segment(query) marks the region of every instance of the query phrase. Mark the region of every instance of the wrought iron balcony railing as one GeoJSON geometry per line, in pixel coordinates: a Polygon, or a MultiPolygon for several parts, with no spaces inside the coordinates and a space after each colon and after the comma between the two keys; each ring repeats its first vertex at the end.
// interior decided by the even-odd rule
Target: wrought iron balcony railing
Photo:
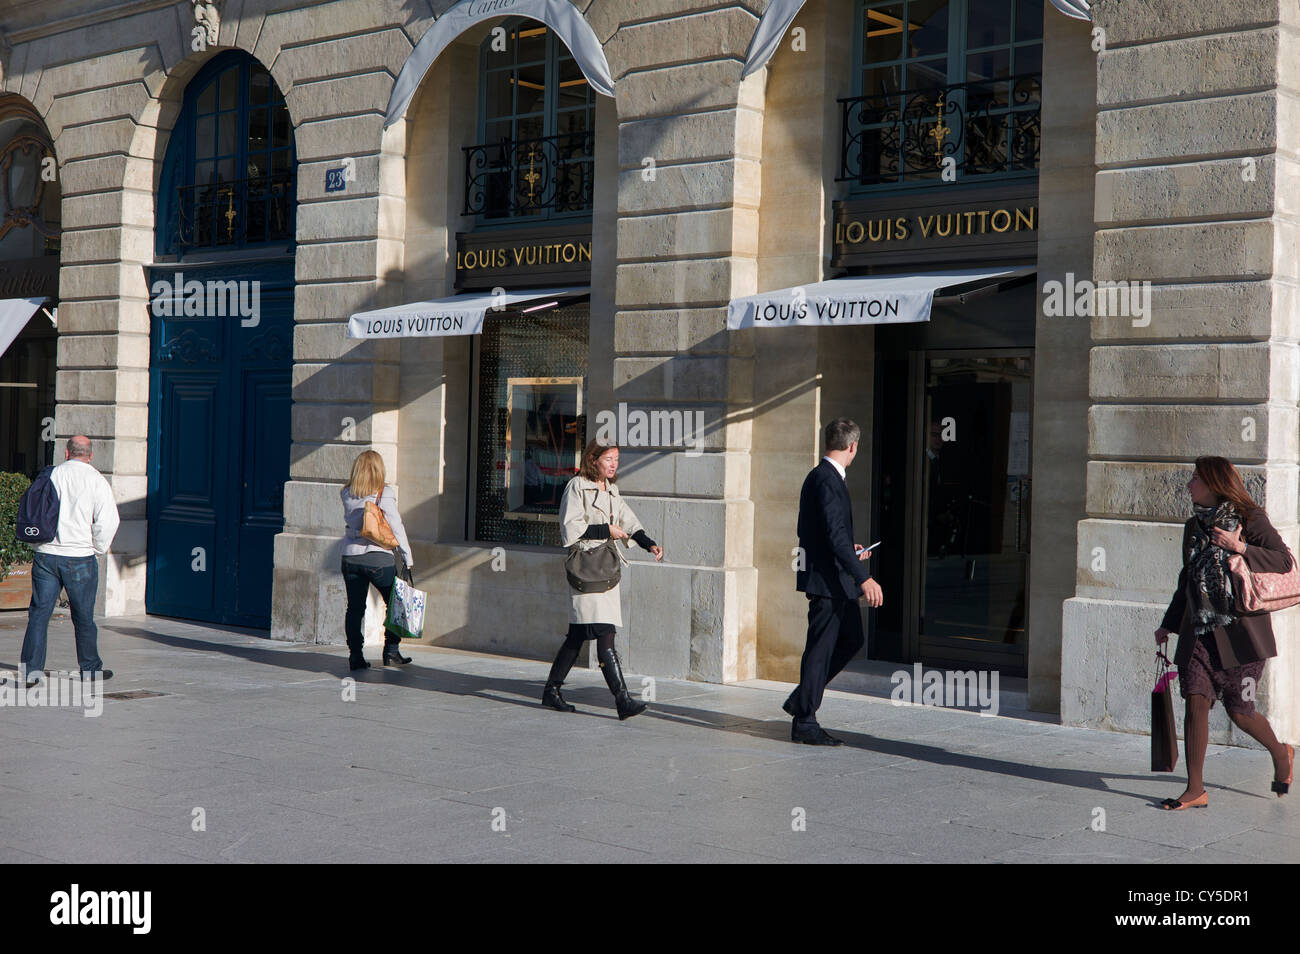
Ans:
{"type": "Polygon", "coordinates": [[[594,132],[586,131],[525,140],[504,139],[498,142],[465,147],[466,187],[464,213],[490,219],[511,219],[563,215],[591,212],[594,178],[594,132]]]}
{"type": "Polygon", "coordinates": [[[842,99],[841,163],[838,181],[850,181],[865,186],[895,185],[942,178],[948,156],[954,160],[957,178],[1024,172],[1036,169],[1039,163],[1041,72],[1002,79],[842,99]]]}
{"type": "Polygon", "coordinates": [[[293,241],[295,234],[296,177],[294,173],[287,172],[240,180],[178,187],[177,223],[180,250],[231,246],[240,246],[270,241],[293,241]]]}

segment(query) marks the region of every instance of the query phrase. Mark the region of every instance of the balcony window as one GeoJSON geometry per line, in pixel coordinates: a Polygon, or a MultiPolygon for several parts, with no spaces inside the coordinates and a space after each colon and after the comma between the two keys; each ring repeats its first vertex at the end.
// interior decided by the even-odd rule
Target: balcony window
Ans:
{"type": "Polygon", "coordinates": [[[482,46],[479,144],[466,148],[466,196],[464,214],[476,216],[482,224],[526,224],[548,219],[589,217],[592,203],[595,96],[583,73],[561,40],[542,24],[530,20],[508,21],[503,40],[490,35],[482,46]]]}
{"type": "Polygon", "coordinates": [[[191,82],[168,154],[168,173],[160,204],[166,202],[168,252],[175,254],[204,249],[225,249],[292,242],[295,228],[294,213],[296,192],[293,132],[284,98],[265,67],[245,55],[233,53],[218,56],[191,82]]]}
{"type": "Polygon", "coordinates": [[[842,138],[840,179],[865,190],[920,185],[942,181],[946,170],[958,181],[979,177],[1011,178],[1035,174],[1038,165],[1043,13],[1043,0],[857,0],[855,26],[856,85],[854,96],[842,100],[842,138]]]}

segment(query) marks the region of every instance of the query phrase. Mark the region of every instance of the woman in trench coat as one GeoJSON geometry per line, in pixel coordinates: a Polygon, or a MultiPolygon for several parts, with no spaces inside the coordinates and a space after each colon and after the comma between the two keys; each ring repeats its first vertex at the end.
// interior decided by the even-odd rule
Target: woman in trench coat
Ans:
{"type": "Polygon", "coordinates": [[[1278,654],[1268,613],[1239,616],[1233,604],[1232,580],[1227,571],[1227,555],[1238,553],[1253,572],[1284,573],[1291,568],[1291,555],[1263,509],[1251,499],[1235,467],[1223,457],[1198,457],[1194,473],[1187,485],[1196,512],[1186,523],[1182,544],[1183,566],[1176,590],[1155,637],[1159,647],[1175,632],[1179,637],[1174,660],[1186,709],[1184,729],[1188,784],[1178,799],[1165,799],[1162,805],[1169,811],[1209,805],[1202,777],[1208,739],[1209,711],[1220,696],[1231,721],[1263,746],[1271,755],[1274,771],[1272,790],[1280,797],[1288,792],[1293,773],[1294,749],[1277,739],[1267,719],[1255,710],[1253,699],[1264,670],[1264,661],[1278,654]]]}
{"type": "MultiPolygon", "coordinates": [[[[619,448],[591,441],[583,452],[579,472],[566,486],[560,508],[561,542],[567,548],[576,544],[585,549],[595,548],[611,538],[629,547],[634,542],[653,555],[656,562],[663,558],[663,549],[650,539],[614,484],[619,464],[619,448]]],[[[628,692],[614,645],[616,627],[622,625],[620,584],[605,592],[581,594],[569,589],[569,631],[554,660],[542,698],[543,705],[569,713],[577,710],[563,699],[560,689],[586,640],[597,640],[597,657],[607,685],[614,696],[620,721],[645,711],[646,704],[633,699],[628,692]]]]}

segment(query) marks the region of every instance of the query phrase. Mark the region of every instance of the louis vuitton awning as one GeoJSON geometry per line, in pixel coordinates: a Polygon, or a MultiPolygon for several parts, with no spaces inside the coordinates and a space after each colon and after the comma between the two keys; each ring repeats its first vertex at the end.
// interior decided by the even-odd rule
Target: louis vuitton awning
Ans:
{"type": "Polygon", "coordinates": [[[728,329],[735,330],[756,327],[823,326],[920,322],[928,321],[935,300],[963,301],[968,297],[995,292],[1004,286],[1026,280],[1037,272],[1034,265],[1009,266],[837,278],[829,281],[787,288],[731,300],[728,309],[728,329]]]}
{"type": "Polygon", "coordinates": [[[348,321],[347,338],[381,338],[434,337],[481,334],[487,313],[514,313],[526,318],[528,314],[576,303],[589,296],[591,288],[584,286],[563,288],[470,293],[354,314],[348,321]]]}

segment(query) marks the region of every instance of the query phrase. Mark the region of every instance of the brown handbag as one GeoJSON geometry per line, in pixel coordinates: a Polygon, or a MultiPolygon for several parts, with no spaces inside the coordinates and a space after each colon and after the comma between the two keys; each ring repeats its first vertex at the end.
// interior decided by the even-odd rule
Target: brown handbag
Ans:
{"type": "Polygon", "coordinates": [[[617,541],[610,539],[598,546],[586,550],[575,544],[568,548],[565,563],[566,576],[571,587],[576,592],[586,594],[607,592],[619,584],[621,576],[621,564],[626,562],[617,550],[617,541]]]}
{"type": "MultiPolygon", "coordinates": [[[[376,502],[366,501],[364,507],[363,525],[360,531],[360,536],[370,542],[387,549],[397,549],[398,542],[386,518],[376,502]]],[[[381,488],[380,494],[375,496],[381,496],[384,488],[381,488]]]]}
{"type": "MultiPolygon", "coordinates": [[[[571,588],[578,593],[584,594],[605,593],[617,586],[620,582],[622,565],[627,563],[618,549],[618,541],[608,537],[601,545],[585,549],[577,542],[567,548],[565,563],[566,576],[571,588]]],[[[609,523],[613,523],[612,496],[609,523]]]]}

